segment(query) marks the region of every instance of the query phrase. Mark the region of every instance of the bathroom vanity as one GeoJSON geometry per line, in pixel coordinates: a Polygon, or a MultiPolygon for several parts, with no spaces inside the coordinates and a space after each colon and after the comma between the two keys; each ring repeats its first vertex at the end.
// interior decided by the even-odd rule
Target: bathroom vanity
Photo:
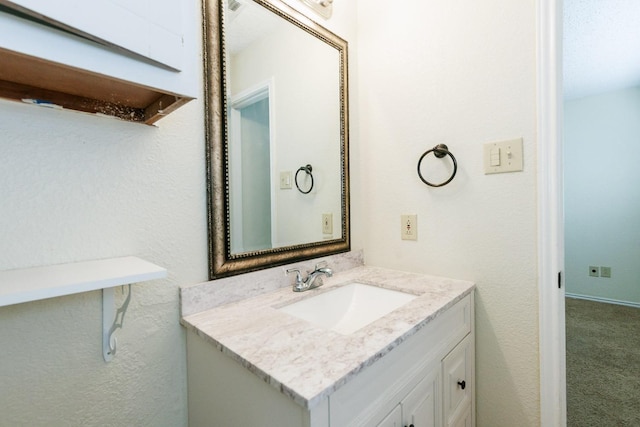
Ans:
{"type": "Polygon", "coordinates": [[[363,266],[345,271],[325,280],[324,287],[295,294],[289,287],[182,317],[182,323],[187,329],[189,426],[234,425],[288,427],[403,426],[475,426],[474,333],[474,285],[469,282],[363,266]],[[282,309],[300,301],[347,286],[353,283],[371,285],[416,296],[411,301],[350,333],[335,332],[330,326],[316,325],[286,313],[282,309]]]}

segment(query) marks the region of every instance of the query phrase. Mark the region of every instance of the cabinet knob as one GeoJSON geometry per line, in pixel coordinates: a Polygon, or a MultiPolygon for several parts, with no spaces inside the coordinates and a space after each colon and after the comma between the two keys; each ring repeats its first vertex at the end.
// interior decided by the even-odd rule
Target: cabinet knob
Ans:
{"type": "Polygon", "coordinates": [[[463,391],[466,387],[466,382],[463,380],[459,381],[457,383],[463,391]]]}

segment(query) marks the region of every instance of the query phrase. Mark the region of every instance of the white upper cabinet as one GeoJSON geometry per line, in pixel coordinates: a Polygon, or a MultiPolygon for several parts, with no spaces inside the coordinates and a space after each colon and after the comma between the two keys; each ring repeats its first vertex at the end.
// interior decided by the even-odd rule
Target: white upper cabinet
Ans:
{"type": "Polygon", "coordinates": [[[15,0],[5,2],[28,15],[35,17],[97,42],[147,59],[176,70],[182,70],[182,8],[189,2],[165,0],[126,0],[93,0],[89,1],[67,0],[48,1],[36,0],[15,0]]]}
{"type": "Polygon", "coordinates": [[[200,47],[201,15],[197,0],[10,0],[0,0],[0,63],[4,64],[0,72],[0,96],[11,99],[38,99],[69,109],[112,115],[129,120],[151,123],[199,95],[199,76],[202,66],[200,47]],[[86,100],[99,101],[95,106],[86,100]]]}

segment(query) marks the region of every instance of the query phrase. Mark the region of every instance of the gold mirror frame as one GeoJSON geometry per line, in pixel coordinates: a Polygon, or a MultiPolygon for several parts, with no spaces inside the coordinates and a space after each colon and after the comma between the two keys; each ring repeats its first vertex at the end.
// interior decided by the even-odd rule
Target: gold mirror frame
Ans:
{"type": "Polygon", "coordinates": [[[207,171],[209,254],[209,278],[214,279],[342,252],[350,251],[349,140],[347,42],[279,0],[252,0],[267,9],[338,50],[340,62],[340,93],[342,185],[341,193],[342,217],[342,238],[231,255],[228,179],[229,157],[227,139],[228,134],[227,117],[225,48],[224,43],[223,0],[203,0],[204,67],[205,113],[205,128],[207,171]]]}

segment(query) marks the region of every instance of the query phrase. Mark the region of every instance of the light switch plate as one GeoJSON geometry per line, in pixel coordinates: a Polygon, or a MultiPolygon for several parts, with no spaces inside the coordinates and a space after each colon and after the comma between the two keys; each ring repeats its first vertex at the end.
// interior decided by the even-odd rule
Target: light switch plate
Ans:
{"type": "Polygon", "coordinates": [[[290,171],[281,171],[280,174],[280,189],[291,189],[292,187],[292,172],[290,171]]]}
{"type": "Polygon", "coordinates": [[[519,171],[523,171],[523,140],[521,138],[510,140],[484,144],[484,168],[485,174],[493,174],[519,171]]]}

